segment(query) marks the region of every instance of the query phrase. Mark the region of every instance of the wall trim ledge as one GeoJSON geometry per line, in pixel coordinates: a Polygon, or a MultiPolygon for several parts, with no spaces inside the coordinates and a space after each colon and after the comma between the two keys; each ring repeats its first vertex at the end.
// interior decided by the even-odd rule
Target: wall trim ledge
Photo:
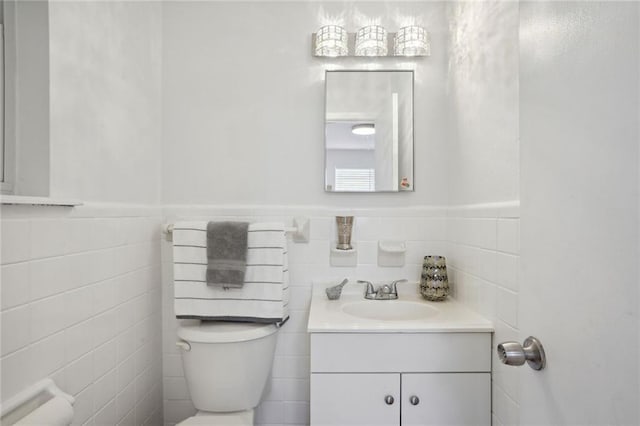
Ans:
{"type": "Polygon", "coordinates": [[[473,218],[520,218],[520,201],[517,200],[503,202],[471,204],[451,206],[447,207],[447,217],[473,218]]]}

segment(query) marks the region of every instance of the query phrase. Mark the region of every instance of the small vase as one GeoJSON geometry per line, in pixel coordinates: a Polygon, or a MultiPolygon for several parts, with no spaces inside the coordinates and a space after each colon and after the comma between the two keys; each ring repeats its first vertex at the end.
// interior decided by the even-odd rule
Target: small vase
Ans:
{"type": "Polygon", "coordinates": [[[442,301],[446,299],[449,293],[449,289],[445,257],[441,256],[424,256],[423,265],[421,277],[420,290],[422,296],[429,301],[442,301]]]}
{"type": "Polygon", "coordinates": [[[351,239],[352,230],[353,222],[353,216],[336,216],[336,220],[338,237],[338,243],[336,248],[340,250],[352,250],[351,239]]]}

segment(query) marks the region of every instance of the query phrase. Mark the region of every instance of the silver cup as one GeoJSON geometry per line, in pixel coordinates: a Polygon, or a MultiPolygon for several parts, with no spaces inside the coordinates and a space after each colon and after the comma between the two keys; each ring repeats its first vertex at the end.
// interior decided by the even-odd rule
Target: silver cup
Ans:
{"type": "Polygon", "coordinates": [[[336,248],[342,250],[352,250],[351,239],[353,223],[353,216],[336,216],[337,231],[338,237],[338,243],[336,248]]]}

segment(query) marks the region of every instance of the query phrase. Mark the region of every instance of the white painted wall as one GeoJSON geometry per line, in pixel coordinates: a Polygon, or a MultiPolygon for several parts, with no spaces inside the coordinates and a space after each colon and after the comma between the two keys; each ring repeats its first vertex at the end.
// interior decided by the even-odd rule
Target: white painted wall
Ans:
{"type": "Polygon", "coordinates": [[[450,205],[458,205],[519,200],[518,87],[518,2],[496,1],[471,2],[451,2],[447,4],[447,16],[450,26],[448,82],[451,109],[448,117],[450,121],[447,145],[447,176],[450,205]]]}
{"type": "Polygon", "coordinates": [[[435,2],[168,2],[164,4],[163,95],[163,201],[169,204],[247,204],[364,206],[439,205],[446,203],[446,109],[445,83],[447,30],[443,3],[435,2]],[[406,69],[415,68],[415,193],[348,196],[324,193],[324,70],[328,67],[359,69],[367,68],[406,69]],[[432,56],[413,61],[392,59],[368,60],[333,60],[314,58],[310,52],[311,34],[326,22],[338,19],[352,32],[372,18],[393,31],[413,18],[429,28],[433,45],[432,56]]]}
{"type": "Polygon", "coordinates": [[[161,143],[160,108],[161,43],[162,5],[156,2],[54,2],[50,2],[50,68],[51,126],[51,195],[103,202],[159,203],[161,143]]]}
{"type": "Polygon", "coordinates": [[[537,374],[526,368],[521,372],[522,384],[520,407],[522,424],[640,424],[639,351],[638,198],[640,87],[640,18],[638,2],[532,2],[521,4],[520,105],[522,187],[522,284],[520,292],[519,322],[523,337],[532,334],[541,339],[549,356],[547,370],[537,374]]]}
{"type": "MultiPolygon", "coordinates": [[[[492,320],[495,326],[494,343],[518,339],[518,300],[520,288],[518,272],[520,259],[519,228],[520,224],[519,201],[518,50],[519,2],[483,1],[479,2],[452,2],[447,4],[447,16],[450,26],[448,89],[450,101],[446,163],[448,167],[446,179],[450,206],[447,221],[448,261],[454,296],[492,320]]],[[[492,385],[493,424],[498,425],[517,425],[519,420],[519,375],[517,370],[503,365],[494,356],[492,385]]]]}

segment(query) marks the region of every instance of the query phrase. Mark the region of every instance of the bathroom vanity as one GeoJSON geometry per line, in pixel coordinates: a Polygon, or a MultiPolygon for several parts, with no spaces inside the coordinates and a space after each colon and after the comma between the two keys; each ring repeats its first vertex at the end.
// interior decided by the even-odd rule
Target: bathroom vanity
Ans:
{"type": "Polygon", "coordinates": [[[398,284],[399,300],[364,300],[362,284],[347,284],[340,300],[328,301],[322,285],[315,286],[308,324],[310,336],[310,392],[311,425],[404,425],[491,425],[491,339],[493,327],[489,321],[452,300],[437,303],[424,301],[419,295],[416,283],[398,284]]]}

